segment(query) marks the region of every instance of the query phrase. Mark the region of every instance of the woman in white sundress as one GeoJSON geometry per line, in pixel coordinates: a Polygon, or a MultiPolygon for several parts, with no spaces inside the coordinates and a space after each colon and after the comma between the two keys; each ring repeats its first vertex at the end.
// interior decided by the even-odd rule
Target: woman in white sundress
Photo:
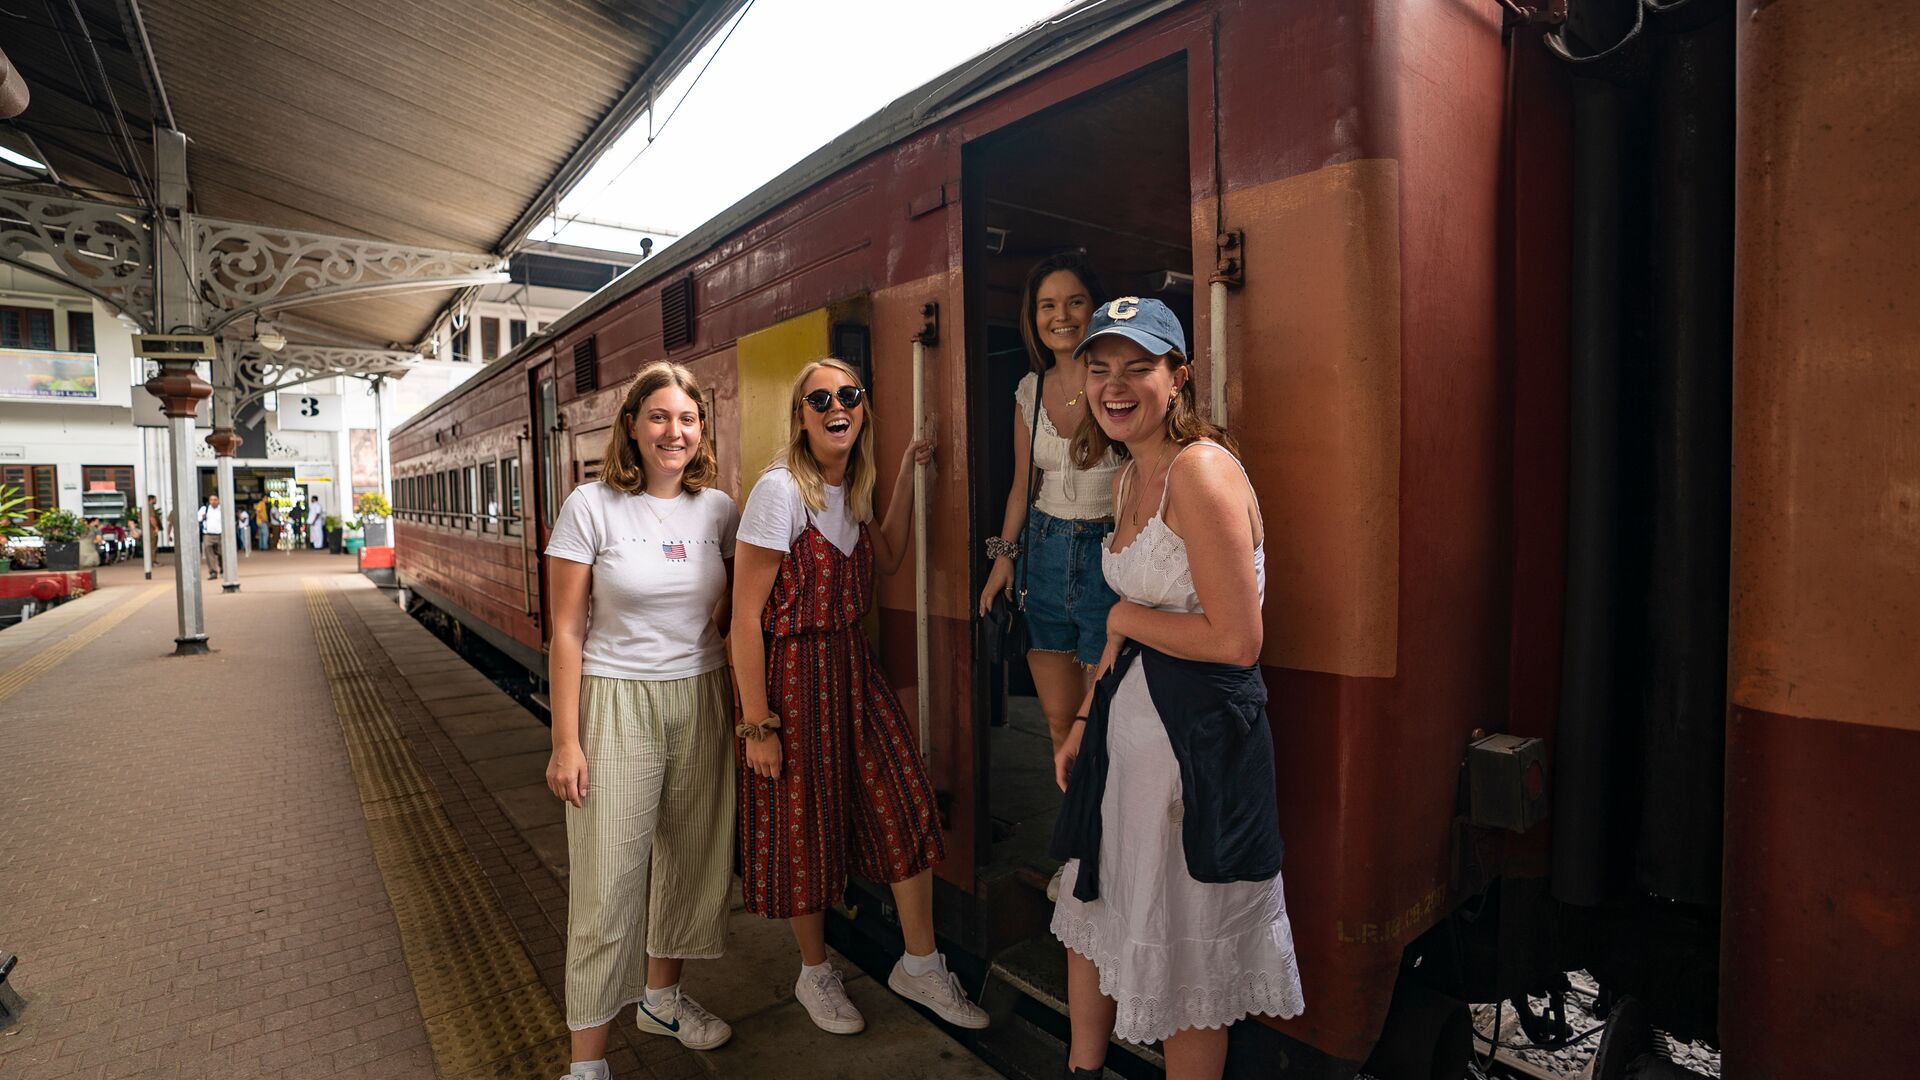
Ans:
{"type": "Polygon", "coordinates": [[[1069,948],[1070,1074],[1098,1077],[1111,1036],[1138,1043],[1162,1041],[1170,1080],[1218,1080],[1226,1063],[1228,1025],[1250,1015],[1295,1016],[1305,1008],[1282,887],[1272,742],[1257,663],[1262,639],[1263,531],[1256,499],[1227,435],[1199,415],[1180,322],[1160,301],[1123,297],[1097,309],[1079,353],[1086,359],[1090,418],[1075,435],[1074,453],[1083,462],[1095,462],[1111,448],[1129,461],[1115,482],[1116,527],[1101,561],[1107,582],[1121,598],[1110,612],[1099,680],[1056,758],[1057,778],[1066,792],[1052,853],[1067,860],[1051,930],[1069,948]]]}

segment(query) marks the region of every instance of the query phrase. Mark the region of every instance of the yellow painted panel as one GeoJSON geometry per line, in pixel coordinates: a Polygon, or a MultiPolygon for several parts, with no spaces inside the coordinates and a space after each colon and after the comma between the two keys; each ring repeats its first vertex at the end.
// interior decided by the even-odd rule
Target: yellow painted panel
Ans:
{"type": "Polygon", "coordinates": [[[1910,3],[1868,6],[1835,20],[1824,5],[1777,3],[1739,20],[1732,530],[1729,683],[1733,703],[1778,714],[1920,731],[1920,352],[1914,340],[1920,313],[1914,290],[1920,231],[1912,178],[1920,159],[1920,61],[1910,44],[1920,37],[1920,9],[1910,3]]]}
{"type": "MultiPolygon", "coordinates": [[[[1229,193],[1226,220],[1247,232],[1247,287],[1228,298],[1228,340],[1232,372],[1227,408],[1265,515],[1267,580],[1263,664],[1356,677],[1392,677],[1397,669],[1399,559],[1400,345],[1398,162],[1367,158],[1229,193]]],[[[1212,249],[1214,206],[1209,199],[1192,207],[1196,250],[1212,249]]],[[[1204,293],[1196,297],[1196,341],[1208,341],[1204,293]]]]}
{"type": "Polygon", "coordinates": [[[824,308],[802,314],[737,339],[739,469],[742,503],[759,475],[788,439],[792,381],[807,364],[828,355],[831,324],[830,310],[824,308]]]}

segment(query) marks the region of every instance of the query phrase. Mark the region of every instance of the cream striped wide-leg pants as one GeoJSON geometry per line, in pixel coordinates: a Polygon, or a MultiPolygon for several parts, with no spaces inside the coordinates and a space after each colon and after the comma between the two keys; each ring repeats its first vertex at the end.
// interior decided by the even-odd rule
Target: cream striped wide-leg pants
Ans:
{"type": "Polygon", "coordinates": [[[581,741],[588,764],[588,794],[583,808],[566,807],[570,869],[566,1001],[567,1023],[574,1030],[599,1026],[645,994],[647,956],[693,959],[718,957],[723,953],[731,876],[735,807],[731,694],[727,670],[723,669],[680,680],[652,681],[584,677],[581,698],[581,741]]]}

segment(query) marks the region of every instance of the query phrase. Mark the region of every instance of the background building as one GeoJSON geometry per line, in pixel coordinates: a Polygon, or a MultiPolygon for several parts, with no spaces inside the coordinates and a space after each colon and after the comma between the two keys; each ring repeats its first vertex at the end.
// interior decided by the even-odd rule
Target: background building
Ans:
{"type": "MultiPolygon", "coordinates": [[[[86,293],[18,268],[0,265],[0,483],[21,488],[34,509],[57,507],[88,515],[111,504],[97,493],[118,492],[131,507],[151,492],[171,510],[168,449],[158,402],[141,387],[150,371],[132,355],[132,330],[86,293]]],[[[267,395],[236,410],[235,428],[242,440],[234,461],[235,499],[249,509],[268,493],[298,501],[317,498],[328,514],[342,514],[358,492],[382,489],[380,426],[398,424],[570,309],[637,259],[631,254],[535,242],[511,260],[508,283],[484,286],[446,314],[433,336],[434,355],[423,357],[398,380],[337,376],[267,395]]],[[[196,439],[203,499],[217,490],[213,448],[196,439]]],[[[203,405],[202,429],[212,430],[203,405]]]]}

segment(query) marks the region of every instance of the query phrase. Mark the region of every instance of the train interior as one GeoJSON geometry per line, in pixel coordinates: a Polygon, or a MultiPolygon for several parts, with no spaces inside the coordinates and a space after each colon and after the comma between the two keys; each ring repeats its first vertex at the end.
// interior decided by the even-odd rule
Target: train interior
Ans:
{"type": "MultiPolygon", "coordinates": [[[[998,533],[1013,479],[1014,391],[1030,366],[1018,327],[1025,274],[1038,259],[1068,249],[1083,248],[1107,295],[1150,295],[1168,302],[1192,334],[1192,253],[1186,66],[1180,59],[1137,72],[971,144],[965,163],[969,228],[968,278],[970,414],[978,480],[974,487],[973,524],[976,539],[998,533]]],[[[984,711],[976,729],[985,732],[986,815],[992,845],[981,871],[981,895],[992,905],[995,881],[1006,883],[1023,903],[1038,896],[1056,865],[1045,855],[1059,801],[1045,719],[1024,659],[997,666],[980,659],[975,674],[975,699],[984,711]]],[[[996,906],[992,919],[996,936],[1044,932],[1044,927],[996,906]]],[[[985,579],[985,561],[976,566],[975,595],[985,579]]]]}

